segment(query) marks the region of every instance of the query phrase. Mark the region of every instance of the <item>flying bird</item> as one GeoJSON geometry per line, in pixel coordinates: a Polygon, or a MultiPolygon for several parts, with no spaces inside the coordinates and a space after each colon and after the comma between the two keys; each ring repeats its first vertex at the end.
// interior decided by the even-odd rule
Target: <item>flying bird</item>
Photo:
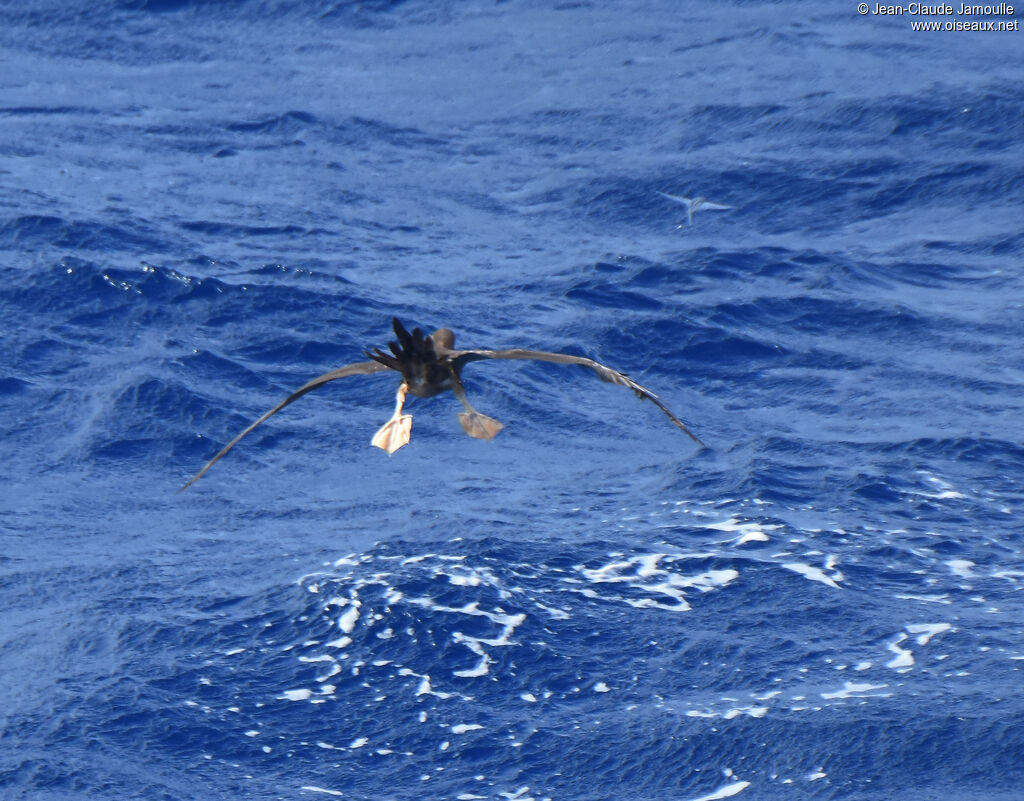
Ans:
{"type": "MultiPolygon", "coordinates": [[[[657,191],[658,194],[666,198],[686,206],[688,217],[688,224],[693,225],[693,214],[699,210],[725,210],[732,209],[732,206],[711,202],[703,197],[690,198],[678,195],[657,191]]],[[[681,223],[678,227],[682,227],[681,223]]]]}
{"type": "Polygon", "coordinates": [[[253,422],[225,446],[197,473],[182,486],[180,491],[191,486],[244,437],[264,421],[307,393],[331,381],[353,375],[368,375],[390,371],[400,373],[402,380],[397,390],[395,414],[374,435],[371,444],[392,454],[410,441],[412,416],[402,412],[408,394],[423,398],[431,397],[450,389],[466,410],[457,416],[463,429],[469,436],[480,439],[493,439],[503,427],[501,423],[475,410],[468,401],[461,378],[461,371],[468,363],[488,359],[538,360],[562,364],[578,365],[592,369],[601,380],[630,388],[639,398],[650,400],[680,429],[699,445],[704,444],[656,395],[626,375],[589,358],[560,353],[515,348],[499,350],[454,349],[455,334],[450,330],[442,327],[428,337],[417,327],[410,334],[396,317],[392,320],[397,340],[389,343],[390,354],[377,348],[363,353],[371,360],[346,365],[311,380],[253,422]]]}

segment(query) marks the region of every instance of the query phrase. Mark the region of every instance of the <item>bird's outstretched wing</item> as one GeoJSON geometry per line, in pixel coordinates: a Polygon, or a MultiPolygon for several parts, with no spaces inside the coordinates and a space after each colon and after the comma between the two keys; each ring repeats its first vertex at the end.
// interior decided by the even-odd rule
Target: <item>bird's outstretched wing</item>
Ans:
{"type": "Polygon", "coordinates": [[[656,190],[659,195],[683,205],[687,208],[688,219],[688,223],[692,225],[694,213],[699,210],[728,210],[734,208],[728,205],[712,202],[703,197],[696,197],[692,198],[663,192],[659,190],[656,190]]]}
{"type": "Polygon", "coordinates": [[[352,375],[363,375],[386,371],[391,368],[374,361],[350,364],[331,371],[313,379],[294,392],[247,427],[223,448],[197,473],[180,488],[179,492],[185,490],[200,478],[219,460],[225,455],[244,437],[260,424],[305,394],[331,381],[352,375]]]}
{"type": "Polygon", "coordinates": [[[668,193],[656,190],[657,194],[688,207],[692,204],[694,199],[685,196],[668,193]]]}
{"type": "Polygon", "coordinates": [[[601,380],[630,388],[639,398],[649,400],[665,413],[673,423],[699,445],[704,446],[703,442],[678,418],[669,409],[658,396],[626,375],[592,359],[566,354],[525,349],[504,349],[500,350],[454,350],[449,354],[457,369],[470,362],[488,359],[538,360],[562,364],[579,365],[593,370],[601,380]]]}

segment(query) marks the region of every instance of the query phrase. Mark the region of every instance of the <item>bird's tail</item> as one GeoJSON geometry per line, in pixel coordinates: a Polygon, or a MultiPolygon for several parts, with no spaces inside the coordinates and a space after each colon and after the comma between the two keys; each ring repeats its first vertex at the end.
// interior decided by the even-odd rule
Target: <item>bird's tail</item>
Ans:
{"type": "Polygon", "coordinates": [[[407,368],[414,362],[431,362],[437,359],[432,339],[424,335],[421,329],[417,327],[410,333],[396,317],[392,320],[394,331],[398,340],[389,342],[389,347],[393,355],[386,354],[378,348],[364,352],[367,357],[405,375],[407,368]]]}

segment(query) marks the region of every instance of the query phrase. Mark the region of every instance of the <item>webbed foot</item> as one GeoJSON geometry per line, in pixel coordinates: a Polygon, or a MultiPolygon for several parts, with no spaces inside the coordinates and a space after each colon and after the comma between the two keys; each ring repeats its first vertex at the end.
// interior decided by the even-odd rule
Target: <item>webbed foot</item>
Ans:
{"type": "Polygon", "coordinates": [[[503,426],[499,421],[474,411],[458,413],[458,418],[465,432],[471,437],[481,439],[492,439],[502,430],[503,426]]]}
{"type": "Polygon", "coordinates": [[[379,429],[371,440],[373,446],[383,449],[390,455],[409,443],[411,434],[412,416],[402,412],[408,389],[407,384],[403,381],[398,388],[396,395],[396,406],[392,418],[379,429]]]}
{"type": "Polygon", "coordinates": [[[411,435],[412,415],[398,414],[387,422],[379,429],[371,440],[371,444],[386,451],[390,455],[409,443],[411,435]]]}

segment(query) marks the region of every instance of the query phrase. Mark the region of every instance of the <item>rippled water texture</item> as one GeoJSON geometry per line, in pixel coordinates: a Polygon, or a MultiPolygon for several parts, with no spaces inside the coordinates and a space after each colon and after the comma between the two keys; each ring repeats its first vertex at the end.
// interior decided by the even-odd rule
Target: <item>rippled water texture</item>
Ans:
{"type": "Polygon", "coordinates": [[[1024,782],[1024,579],[1022,406],[1024,107],[1020,34],[911,34],[907,18],[861,17],[852,4],[505,3],[33,2],[0,8],[0,409],[6,423],[0,472],[0,786],[3,799],[373,799],[695,801],[1019,799],[1024,782]],[[700,450],[652,405],[575,367],[529,362],[471,363],[463,374],[474,406],[506,425],[493,443],[465,437],[452,395],[411,400],[412,443],[389,458],[368,443],[393,408],[396,381],[387,374],[334,381],[266,422],[184,494],[176,489],[239,430],[312,377],[387,345],[392,315],[429,330],[449,325],[463,347],[530,347],[595,357],[648,386],[709,445],[700,450]],[[659,191],[731,207],[688,210],[659,191]]]}

